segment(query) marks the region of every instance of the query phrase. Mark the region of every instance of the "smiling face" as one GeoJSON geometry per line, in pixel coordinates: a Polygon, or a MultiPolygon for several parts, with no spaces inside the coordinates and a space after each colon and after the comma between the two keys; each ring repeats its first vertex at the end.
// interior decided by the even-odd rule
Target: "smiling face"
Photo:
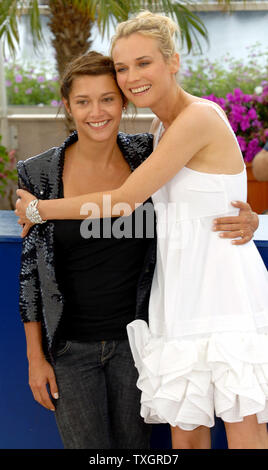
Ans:
{"type": "Polygon", "coordinates": [[[159,101],[163,101],[172,87],[176,86],[175,75],[179,68],[178,55],[176,54],[171,59],[166,60],[160,50],[159,45],[156,39],[138,33],[134,33],[128,36],[118,39],[113,49],[113,58],[116,71],[118,84],[127,98],[138,107],[147,107],[154,109],[159,103],[159,101]]]}
{"type": "Polygon", "coordinates": [[[63,99],[66,109],[71,114],[76,126],[79,136],[83,135],[95,141],[103,141],[107,140],[112,136],[117,135],[122,113],[123,100],[122,96],[114,79],[110,74],[96,76],[92,75],[79,75],[74,78],[68,100],[63,99]]]}

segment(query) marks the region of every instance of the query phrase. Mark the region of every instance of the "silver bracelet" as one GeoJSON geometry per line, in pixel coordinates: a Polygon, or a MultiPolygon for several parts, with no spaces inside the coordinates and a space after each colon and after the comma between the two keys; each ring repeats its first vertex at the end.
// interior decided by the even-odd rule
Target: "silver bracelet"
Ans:
{"type": "Polygon", "coordinates": [[[41,224],[46,222],[46,220],[42,220],[37,207],[39,200],[37,199],[33,199],[28,205],[26,209],[26,217],[34,224],[41,224]]]}

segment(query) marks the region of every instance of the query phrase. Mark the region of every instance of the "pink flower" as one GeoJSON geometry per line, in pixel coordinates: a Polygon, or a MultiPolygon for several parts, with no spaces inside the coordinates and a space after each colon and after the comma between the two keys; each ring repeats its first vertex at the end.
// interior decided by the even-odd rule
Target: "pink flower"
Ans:
{"type": "Polygon", "coordinates": [[[237,122],[233,121],[231,117],[229,117],[229,121],[234,132],[236,133],[238,130],[238,126],[237,122]]]}
{"type": "Polygon", "coordinates": [[[244,96],[244,95],[241,89],[237,88],[236,87],[233,91],[233,93],[235,97],[237,100],[241,100],[244,96]]]}
{"type": "Polygon", "coordinates": [[[268,86],[265,83],[266,94],[262,92],[259,96],[255,94],[244,94],[240,88],[234,89],[232,93],[227,93],[225,99],[217,97],[213,94],[203,97],[216,103],[223,107],[227,114],[228,118],[233,130],[235,133],[245,161],[250,162],[261,149],[268,138],[268,129],[265,125],[266,115],[266,110],[263,116],[263,111],[267,105],[268,86]]]}
{"type": "Polygon", "coordinates": [[[249,118],[255,120],[253,119],[257,119],[257,117],[258,117],[255,109],[253,108],[251,108],[248,113],[248,116],[249,118]]]}
{"type": "Polygon", "coordinates": [[[21,74],[17,74],[15,78],[15,82],[17,83],[21,83],[23,79],[22,75],[21,74]]]}
{"type": "Polygon", "coordinates": [[[241,103],[242,100],[244,96],[243,92],[238,88],[237,88],[233,90],[233,93],[228,93],[226,96],[227,99],[232,103],[241,103]]]}
{"type": "Polygon", "coordinates": [[[237,140],[239,144],[241,151],[244,152],[246,150],[247,146],[246,141],[244,137],[238,135],[237,138],[237,140]]]}
{"type": "Polygon", "coordinates": [[[183,72],[184,76],[188,77],[191,77],[192,75],[192,71],[188,69],[187,69],[183,72]]]}
{"type": "Polygon", "coordinates": [[[218,100],[218,104],[224,109],[225,109],[225,99],[223,98],[219,98],[218,100]]]}
{"type": "Polygon", "coordinates": [[[243,102],[246,102],[244,103],[249,102],[252,100],[252,95],[247,95],[246,93],[243,97],[243,102]]]}
{"type": "Polygon", "coordinates": [[[248,144],[247,148],[245,152],[245,161],[249,162],[253,160],[254,156],[261,150],[261,146],[260,148],[259,143],[258,138],[253,138],[248,144]]]}
{"type": "Polygon", "coordinates": [[[233,103],[231,102],[234,102],[234,98],[232,93],[228,93],[226,94],[226,98],[229,102],[233,103]]]}
{"type": "Polygon", "coordinates": [[[202,96],[202,98],[207,99],[214,102],[218,104],[224,109],[225,109],[225,99],[223,98],[219,98],[214,95],[214,94],[210,94],[212,95],[202,96]]]}
{"type": "Polygon", "coordinates": [[[51,106],[56,107],[58,106],[58,101],[56,100],[52,100],[51,102],[51,106]]]}
{"type": "Polygon", "coordinates": [[[235,123],[240,123],[243,118],[244,114],[246,110],[246,107],[239,104],[232,104],[231,106],[231,110],[229,114],[230,116],[230,120],[231,120],[235,123]]]}
{"type": "Polygon", "coordinates": [[[257,119],[252,121],[252,126],[259,128],[259,129],[262,128],[262,123],[257,119]]]}
{"type": "Polygon", "coordinates": [[[250,126],[250,121],[248,116],[241,116],[240,125],[240,126],[243,131],[247,130],[250,126]]]}

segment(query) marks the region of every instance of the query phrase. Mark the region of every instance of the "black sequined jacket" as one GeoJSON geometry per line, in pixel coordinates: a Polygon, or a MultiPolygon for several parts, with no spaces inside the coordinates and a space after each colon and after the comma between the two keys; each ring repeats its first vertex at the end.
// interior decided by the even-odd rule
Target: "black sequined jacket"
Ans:
{"type": "MultiPolygon", "coordinates": [[[[44,352],[49,360],[53,360],[53,351],[57,329],[63,312],[64,297],[56,281],[54,250],[54,223],[49,221],[44,224],[39,224],[32,227],[27,236],[23,239],[22,248],[20,276],[20,286],[19,305],[22,322],[41,321],[44,352]]],[[[65,149],[77,140],[77,133],[73,132],[60,147],[54,147],[43,153],[23,161],[19,161],[17,165],[18,175],[18,184],[20,188],[29,190],[37,199],[54,199],[59,197],[60,185],[63,170],[65,149]]],[[[152,152],[153,138],[151,134],[142,134],[130,135],[119,132],[117,140],[121,150],[132,171],[140,165],[152,152]]],[[[139,280],[137,292],[136,318],[148,320],[148,304],[156,257],[156,238],[152,238],[145,258],[144,265],[139,280]]]]}

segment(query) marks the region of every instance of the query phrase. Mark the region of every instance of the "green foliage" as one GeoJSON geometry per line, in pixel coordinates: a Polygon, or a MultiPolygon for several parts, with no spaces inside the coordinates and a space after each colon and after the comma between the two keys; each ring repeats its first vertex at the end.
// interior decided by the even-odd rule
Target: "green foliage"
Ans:
{"type": "Polygon", "coordinates": [[[11,181],[16,181],[17,179],[16,160],[15,155],[15,151],[12,149],[9,153],[4,145],[1,145],[1,141],[2,137],[0,135],[0,194],[4,197],[6,194],[8,183],[11,181]]]}
{"type": "Polygon", "coordinates": [[[38,70],[35,70],[34,66],[28,64],[23,66],[14,63],[6,62],[5,64],[6,86],[8,102],[9,105],[48,105],[57,107],[60,103],[58,77],[50,71],[47,64],[39,65],[38,70]]]}
{"type": "Polygon", "coordinates": [[[260,43],[256,44],[248,48],[249,51],[247,60],[245,62],[235,59],[229,54],[222,58],[215,61],[211,61],[205,58],[201,58],[194,65],[192,60],[188,60],[182,61],[182,70],[180,76],[180,82],[183,88],[188,92],[197,96],[200,96],[213,94],[218,97],[224,97],[230,92],[239,87],[245,93],[250,94],[254,92],[255,88],[259,86],[263,80],[267,80],[268,74],[268,48],[265,52],[260,49],[260,43]]]}
{"type": "Polygon", "coordinates": [[[39,0],[0,0],[0,36],[3,40],[4,44],[8,46],[9,51],[14,54],[15,52],[16,45],[18,45],[20,40],[18,26],[18,21],[21,15],[21,10],[27,7],[30,21],[30,30],[33,40],[34,45],[37,46],[43,39],[40,20],[39,0]]]}

